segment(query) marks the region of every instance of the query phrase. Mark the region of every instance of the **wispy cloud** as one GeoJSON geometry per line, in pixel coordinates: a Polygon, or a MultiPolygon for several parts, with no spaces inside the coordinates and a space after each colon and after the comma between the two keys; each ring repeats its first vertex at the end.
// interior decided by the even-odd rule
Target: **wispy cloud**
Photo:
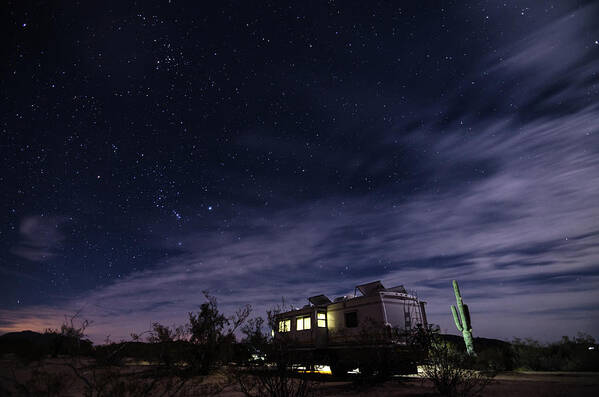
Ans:
{"type": "MultiPolygon", "coordinates": [[[[307,296],[323,293],[333,296],[352,293],[355,284],[382,278],[386,285],[404,284],[429,302],[429,319],[450,332],[454,329],[448,308],[453,301],[451,279],[460,280],[465,298],[472,308],[475,334],[493,337],[532,336],[548,340],[580,330],[599,335],[599,194],[599,106],[589,99],[588,92],[596,87],[599,58],[591,56],[597,49],[579,42],[587,19],[597,8],[586,9],[560,20],[504,50],[501,57],[481,61],[489,66],[486,79],[496,79],[498,94],[504,106],[492,115],[479,116],[490,104],[482,102],[459,111],[461,121],[446,126],[439,133],[437,119],[421,125],[408,135],[386,131],[375,145],[421,149],[422,162],[441,188],[429,188],[398,201],[391,190],[387,199],[373,199],[365,195],[349,199],[333,197],[269,213],[257,209],[249,223],[218,234],[201,233],[179,237],[181,254],[161,262],[150,270],[132,273],[118,281],[81,295],[57,308],[41,307],[2,312],[1,330],[20,328],[39,317],[45,321],[58,313],[84,308],[82,314],[96,321],[91,331],[97,341],[110,334],[118,338],[148,327],[153,319],[168,323],[180,322],[203,301],[202,289],[217,295],[226,311],[249,302],[260,312],[285,296],[292,304],[303,305],[307,296]],[[467,166],[469,177],[457,176],[467,166]]],[[[31,260],[44,260],[61,240],[57,224],[30,217],[21,223],[22,242],[13,252],[31,260]]],[[[439,114],[456,113],[457,100],[447,103],[439,114]]]]}
{"type": "Polygon", "coordinates": [[[19,230],[21,239],[16,246],[12,248],[11,252],[15,255],[26,259],[33,262],[42,262],[54,256],[65,237],[60,228],[61,224],[66,220],[62,217],[30,216],[22,219],[20,225],[19,230]]]}

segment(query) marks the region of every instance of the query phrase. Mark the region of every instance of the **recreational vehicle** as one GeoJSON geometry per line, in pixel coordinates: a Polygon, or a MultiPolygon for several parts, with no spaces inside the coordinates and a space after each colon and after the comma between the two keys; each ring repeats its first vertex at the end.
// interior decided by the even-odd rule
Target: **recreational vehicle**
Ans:
{"type": "Polygon", "coordinates": [[[385,288],[379,280],[365,284],[356,286],[353,297],[343,296],[330,300],[326,295],[319,295],[308,298],[309,303],[305,307],[277,314],[274,333],[276,338],[285,339],[297,354],[298,360],[306,362],[310,361],[329,365],[334,374],[342,374],[350,369],[365,365],[365,362],[375,349],[378,353],[384,352],[386,362],[400,363],[404,367],[409,366],[406,341],[402,336],[419,327],[427,327],[425,307],[426,302],[419,300],[415,293],[408,293],[403,286],[385,288]]]}

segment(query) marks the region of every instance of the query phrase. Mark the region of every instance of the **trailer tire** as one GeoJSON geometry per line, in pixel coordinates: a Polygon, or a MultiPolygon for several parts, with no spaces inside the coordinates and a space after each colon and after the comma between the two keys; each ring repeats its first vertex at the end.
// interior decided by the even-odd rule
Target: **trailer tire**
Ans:
{"type": "Polygon", "coordinates": [[[337,361],[336,361],[332,363],[331,363],[330,367],[332,375],[336,377],[343,377],[347,376],[348,371],[348,367],[341,362],[337,361]]]}

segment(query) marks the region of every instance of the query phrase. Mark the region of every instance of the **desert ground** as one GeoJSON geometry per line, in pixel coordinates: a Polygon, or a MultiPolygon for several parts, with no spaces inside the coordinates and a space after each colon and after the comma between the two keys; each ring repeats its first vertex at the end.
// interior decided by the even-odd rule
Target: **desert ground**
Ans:
{"type": "MultiPolygon", "coordinates": [[[[539,397],[584,396],[593,397],[599,395],[599,372],[506,372],[497,374],[484,392],[483,396],[539,397]]],[[[16,364],[10,360],[0,360],[0,395],[28,395],[23,389],[19,391],[16,381],[31,391],[35,390],[43,395],[67,396],[77,396],[84,395],[85,383],[82,379],[77,377],[66,361],[48,359],[43,362],[25,366],[16,364]],[[49,393],[51,387],[60,388],[55,394],[49,393]]],[[[438,395],[431,381],[419,375],[397,376],[381,384],[362,384],[350,375],[346,378],[336,378],[328,374],[313,374],[310,379],[316,391],[316,395],[353,397],[364,396],[403,396],[420,397],[438,395]]],[[[219,375],[201,379],[195,379],[186,385],[187,391],[179,395],[189,396],[214,395],[225,397],[245,397],[236,385],[224,372],[219,375]],[[209,387],[217,384],[227,385],[223,387],[209,387]]],[[[118,376],[125,380],[128,376],[149,370],[147,366],[132,365],[118,368],[118,376]]],[[[97,377],[101,380],[105,374],[99,373],[93,374],[82,371],[81,374],[92,381],[97,377]]],[[[154,388],[150,395],[160,395],[161,386],[154,388]]],[[[144,384],[149,384],[152,379],[146,379],[144,384]]],[[[109,377],[104,382],[108,383],[113,378],[109,377]]]]}
{"type": "MultiPolygon", "coordinates": [[[[497,375],[489,386],[485,390],[482,396],[497,397],[526,397],[591,396],[599,396],[599,373],[569,373],[511,372],[497,375]]],[[[434,396],[438,395],[431,382],[427,379],[415,377],[398,377],[381,385],[369,387],[357,387],[351,382],[323,382],[319,388],[323,395],[328,396],[360,397],[365,396],[405,396],[415,397],[434,396]]]]}

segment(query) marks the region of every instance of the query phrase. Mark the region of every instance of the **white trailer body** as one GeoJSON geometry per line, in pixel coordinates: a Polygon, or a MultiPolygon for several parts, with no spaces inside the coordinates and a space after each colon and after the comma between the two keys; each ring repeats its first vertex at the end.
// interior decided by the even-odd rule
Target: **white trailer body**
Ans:
{"type": "Polygon", "coordinates": [[[365,328],[370,327],[382,326],[403,331],[409,331],[419,326],[426,327],[427,323],[425,308],[425,302],[420,300],[413,294],[408,294],[402,286],[386,289],[379,281],[357,286],[356,290],[361,292],[362,296],[346,297],[341,297],[332,301],[324,295],[320,295],[309,298],[310,304],[298,309],[278,314],[278,327],[274,333],[283,333],[295,340],[298,346],[321,348],[338,346],[357,342],[358,335],[363,335],[365,328]]]}

